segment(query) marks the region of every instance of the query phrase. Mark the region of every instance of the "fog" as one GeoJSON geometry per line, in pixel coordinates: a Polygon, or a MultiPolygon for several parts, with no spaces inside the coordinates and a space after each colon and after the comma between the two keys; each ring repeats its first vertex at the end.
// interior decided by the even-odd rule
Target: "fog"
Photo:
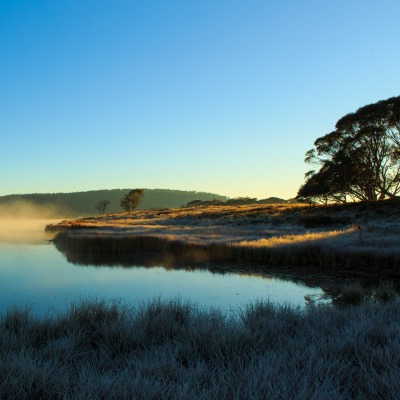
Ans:
{"type": "Polygon", "coordinates": [[[60,221],[60,219],[23,219],[19,218],[9,219],[0,218],[0,243],[38,244],[41,244],[52,238],[54,234],[45,233],[45,225],[52,223],[56,223],[60,221]]]}
{"type": "Polygon", "coordinates": [[[59,218],[66,215],[65,209],[61,208],[58,208],[52,204],[44,204],[38,205],[25,200],[17,200],[10,202],[0,202],[0,219],[54,219],[59,218]]]}
{"type": "Polygon", "coordinates": [[[0,242],[5,243],[13,243],[38,244],[43,243],[47,240],[51,239],[53,235],[45,234],[45,225],[59,222],[63,217],[63,211],[51,205],[36,205],[25,201],[20,200],[7,204],[0,204],[0,242]]]}

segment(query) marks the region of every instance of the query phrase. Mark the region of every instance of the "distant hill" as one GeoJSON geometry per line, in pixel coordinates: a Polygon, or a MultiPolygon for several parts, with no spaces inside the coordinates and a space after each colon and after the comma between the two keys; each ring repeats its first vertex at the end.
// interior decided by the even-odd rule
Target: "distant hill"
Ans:
{"type": "MultiPolygon", "coordinates": [[[[95,215],[99,213],[95,210],[96,204],[101,200],[106,200],[110,201],[110,205],[105,212],[121,212],[120,201],[121,197],[132,189],[114,189],[112,190],[98,190],[70,193],[64,193],[28,194],[0,196],[0,216],[5,217],[27,216],[34,217],[73,217],[95,215]]],[[[160,189],[145,189],[143,200],[138,209],[165,208],[169,208],[178,207],[194,200],[210,201],[215,199],[222,201],[226,201],[228,197],[216,194],[203,192],[160,189]]]]}

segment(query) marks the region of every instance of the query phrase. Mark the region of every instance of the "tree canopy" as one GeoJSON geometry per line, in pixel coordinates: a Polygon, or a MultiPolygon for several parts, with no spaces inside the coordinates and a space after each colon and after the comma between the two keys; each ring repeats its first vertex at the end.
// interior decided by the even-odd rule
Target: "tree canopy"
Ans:
{"type": "Polygon", "coordinates": [[[297,195],[298,200],[327,203],[329,201],[344,202],[349,197],[354,200],[375,201],[395,197],[400,191],[400,95],[359,108],[356,112],[348,114],[340,119],[335,126],[335,130],[317,139],[314,143],[314,147],[306,153],[305,162],[317,164],[321,167],[317,172],[313,170],[306,173],[306,181],[300,188],[297,195]]]}
{"type": "Polygon", "coordinates": [[[128,193],[124,196],[121,199],[120,203],[121,207],[127,211],[132,211],[140,204],[142,200],[142,196],[144,195],[144,189],[133,189],[128,193]]]}

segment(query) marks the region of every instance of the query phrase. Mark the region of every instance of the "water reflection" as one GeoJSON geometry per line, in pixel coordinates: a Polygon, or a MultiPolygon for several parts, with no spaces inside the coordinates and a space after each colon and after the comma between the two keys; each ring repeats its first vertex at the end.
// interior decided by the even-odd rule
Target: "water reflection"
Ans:
{"type": "MultiPolygon", "coordinates": [[[[44,226],[49,221],[15,221],[10,225],[3,224],[0,237],[0,313],[14,305],[32,305],[35,312],[42,314],[52,311],[56,312],[65,310],[70,303],[78,299],[90,297],[118,300],[133,304],[145,301],[155,297],[171,298],[176,296],[193,301],[204,307],[217,307],[228,312],[234,311],[258,299],[304,307],[310,301],[326,300],[334,293],[342,279],[338,280],[337,276],[322,275],[315,271],[302,269],[300,274],[291,268],[271,268],[266,266],[243,263],[200,261],[194,262],[172,253],[168,254],[141,253],[131,254],[111,254],[87,251],[73,251],[60,244],[50,245],[44,233],[44,226]]],[[[378,284],[365,282],[366,285],[378,284]]]]}
{"type": "Polygon", "coordinates": [[[122,301],[133,305],[160,296],[164,298],[178,297],[192,301],[204,307],[216,307],[227,312],[234,312],[257,299],[268,300],[274,303],[288,303],[294,306],[305,306],[304,295],[322,295],[320,288],[310,288],[291,282],[265,276],[261,280],[259,276],[232,274],[233,273],[218,274],[196,268],[166,269],[160,265],[127,267],[86,266],[75,267],[64,258],[53,246],[19,245],[0,244],[0,312],[4,312],[9,307],[15,305],[33,305],[33,310],[40,314],[62,311],[72,302],[78,299],[90,297],[122,301]]]}
{"type": "Polygon", "coordinates": [[[178,263],[176,257],[162,258],[153,254],[142,254],[135,257],[120,255],[117,260],[111,260],[101,253],[57,251],[55,247],[49,244],[43,230],[48,221],[14,221],[9,224],[2,224],[3,235],[0,241],[0,312],[4,312],[8,307],[29,305],[33,307],[33,312],[40,314],[63,311],[74,301],[84,298],[91,297],[114,300],[135,304],[160,296],[164,298],[179,297],[187,299],[205,307],[217,307],[228,312],[234,311],[257,299],[268,300],[275,303],[288,303],[295,306],[305,306],[304,295],[317,296],[323,294],[319,288],[309,288],[299,284],[260,273],[229,265],[178,263]]]}
{"type": "MultiPolygon", "coordinates": [[[[248,262],[210,261],[209,257],[194,255],[189,252],[179,251],[175,253],[171,251],[153,252],[136,251],[131,253],[121,252],[101,252],[98,247],[93,248],[89,243],[85,246],[76,246],[75,242],[69,246],[67,241],[55,241],[55,246],[70,263],[79,266],[88,266],[131,269],[140,267],[149,269],[162,267],[166,271],[177,271],[181,270],[191,272],[207,271],[213,275],[227,276],[234,275],[244,278],[249,277],[260,280],[279,280],[281,284],[290,283],[303,286],[312,289],[317,289],[319,293],[309,293],[304,296],[307,303],[316,303],[329,301],[336,297],[343,286],[354,284],[361,285],[367,291],[374,291],[381,283],[379,278],[368,276],[349,277],[349,271],[340,272],[336,270],[330,271],[324,270],[322,274],[319,268],[303,267],[296,268],[292,266],[284,267],[271,266],[248,262]]],[[[400,282],[396,280],[391,280],[396,291],[400,291],[400,282]]]]}

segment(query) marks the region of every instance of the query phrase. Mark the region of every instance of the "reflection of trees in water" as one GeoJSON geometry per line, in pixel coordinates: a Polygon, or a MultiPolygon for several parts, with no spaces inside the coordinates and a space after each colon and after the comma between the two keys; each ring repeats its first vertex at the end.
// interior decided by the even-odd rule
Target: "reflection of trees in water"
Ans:
{"type": "MultiPolygon", "coordinates": [[[[68,262],[78,266],[87,266],[121,268],[150,268],[161,267],[168,271],[176,270],[193,271],[207,271],[217,275],[234,274],[262,279],[276,279],[293,282],[311,288],[320,288],[323,292],[322,298],[331,298],[337,296],[342,286],[354,283],[362,285],[366,290],[372,290],[380,285],[381,281],[375,277],[367,277],[357,278],[341,275],[336,271],[322,271],[317,268],[302,267],[296,268],[291,266],[281,267],[265,265],[248,262],[237,262],[224,260],[220,253],[216,251],[216,260],[212,260],[212,254],[208,253],[202,248],[178,247],[173,250],[158,251],[112,252],[96,251],[89,246],[76,246],[54,241],[55,246],[64,256],[68,262]]],[[[394,279],[393,284],[397,291],[400,291],[400,281],[394,279]]]]}

